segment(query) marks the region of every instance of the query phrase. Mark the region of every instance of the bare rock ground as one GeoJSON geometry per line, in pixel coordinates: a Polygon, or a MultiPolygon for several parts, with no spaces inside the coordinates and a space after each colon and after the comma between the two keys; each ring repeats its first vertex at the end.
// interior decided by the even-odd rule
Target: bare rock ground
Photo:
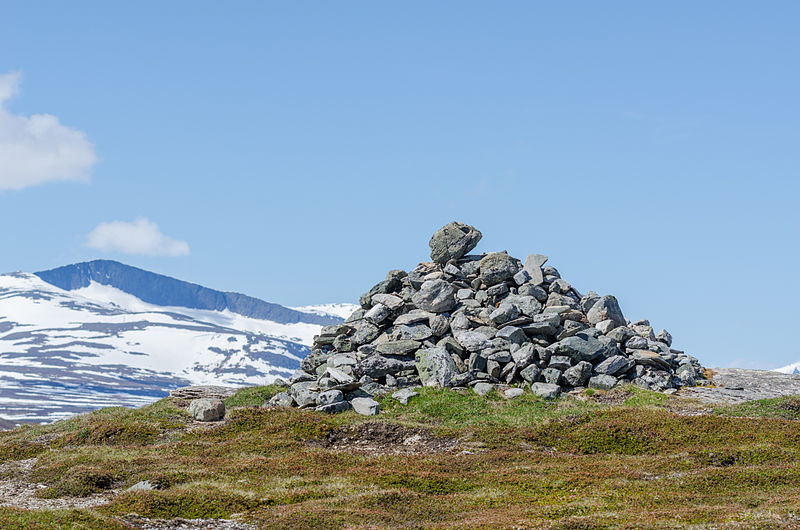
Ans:
{"type": "Polygon", "coordinates": [[[736,404],[748,401],[800,394],[800,375],[786,374],[769,371],[740,369],[736,368],[715,368],[711,377],[712,386],[682,388],[678,393],[680,397],[695,399],[707,405],[717,405],[736,404]]]}

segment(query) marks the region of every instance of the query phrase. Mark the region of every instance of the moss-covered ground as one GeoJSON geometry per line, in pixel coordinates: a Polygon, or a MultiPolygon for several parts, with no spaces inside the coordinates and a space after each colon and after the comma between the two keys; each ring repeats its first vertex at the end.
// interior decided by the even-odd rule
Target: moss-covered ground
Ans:
{"type": "Polygon", "coordinates": [[[528,395],[508,402],[494,392],[485,398],[470,393],[425,389],[406,406],[386,397],[378,418],[363,418],[352,412],[331,416],[304,410],[268,410],[258,406],[277,389],[264,387],[243,390],[226,401],[230,409],[225,423],[198,426],[169,398],[139,409],[110,408],[45,426],[30,426],[0,434],[0,464],[37,457],[28,480],[48,486],[38,491],[40,498],[82,497],[109,490],[120,491],[108,504],[87,509],[52,511],[0,507],[0,528],[126,528],[120,517],[131,513],[150,518],[232,518],[266,528],[798,528],[800,519],[800,398],[784,398],[747,403],[697,415],[675,398],[631,388],[547,402],[528,395]],[[126,488],[145,479],[158,486],[157,490],[125,492],[126,488]]]}

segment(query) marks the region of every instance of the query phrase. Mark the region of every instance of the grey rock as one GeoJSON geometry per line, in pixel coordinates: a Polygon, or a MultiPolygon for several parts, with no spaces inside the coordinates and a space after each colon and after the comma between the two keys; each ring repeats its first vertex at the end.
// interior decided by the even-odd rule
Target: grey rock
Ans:
{"type": "Polygon", "coordinates": [[[328,405],[330,404],[339,402],[344,400],[344,393],[340,390],[329,390],[319,394],[317,402],[320,406],[328,405]]]}
{"type": "Polygon", "coordinates": [[[626,372],[634,366],[635,362],[622,355],[616,355],[608,358],[603,361],[595,367],[595,373],[616,376],[617,376],[626,372]]]}
{"type": "Polygon", "coordinates": [[[569,283],[562,279],[557,279],[550,284],[549,288],[549,292],[554,293],[562,294],[566,295],[572,291],[572,287],[569,283]]]}
{"type": "Polygon", "coordinates": [[[423,341],[433,336],[432,330],[425,324],[420,323],[416,324],[396,326],[393,334],[397,340],[408,340],[423,341]]]}
{"type": "Polygon", "coordinates": [[[648,345],[648,341],[644,337],[638,336],[633,336],[625,342],[625,346],[627,350],[643,349],[647,349],[648,345]]]}
{"type": "Polygon", "coordinates": [[[389,294],[379,294],[381,293],[372,296],[372,304],[381,304],[387,307],[393,311],[401,308],[404,304],[403,299],[395,295],[389,294]]]}
{"type": "Polygon", "coordinates": [[[559,355],[552,355],[548,364],[548,368],[553,368],[562,371],[562,372],[568,369],[572,366],[571,358],[569,356],[559,355]]]}
{"type": "Polygon", "coordinates": [[[602,332],[603,334],[607,334],[618,326],[613,320],[608,319],[600,322],[595,325],[595,328],[602,332]]]}
{"type": "Polygon", "coordinates": [[[126,489],[126,491],[151,491],[157,489],[156,485],[147,480],[145,480],[137,483],[126,489]]]}
{"type": "Polygon", "coordinates": [[[626,320],[619,306],[617,299],[613,296],[608,295],[602,297],[591,307],[586,316],[590,324],[594,325],[605,320],[612,320],[619,326],[626,326],[626,320]]]}
{"type": "Polygon", "coordinates": [[[495,388],[493,384],[484,382],[478,382],[473,387],[473,391],[480,396],[485,396],[495,388]]]}
{"type": "Polygon", "coordinates": [[[434,313],[439,313],[452,310],[456,306],[455,291],[451,284],[443,280],[428,280],[423,283],[420,289],[412,298],[413,303],[417,308],[434,313]]]}
{"type": "Polygon", "coordinates": [[[585,296],[581,298],[580,303],[580,308],[582,312],[586,314],[594,305],[600,298],[598,294],[593,291],[589,291],[585,296]]]}
{"type": "Polygon", "coordinates": [[[548,367],[541,371],[541,377],[548,383],[558,385],[561,383],[562,371],[555,368],[548,367]]]}
{"type": "Polygon", "coordinates": [[[659,354],[645,350],[634,350],[629,352],[630,358],[637,364],[648,366],[659,369],[670,370],[670,364],[663,359],[659,354]]]}
{"type": "Polygon", "coordinates": [[[506,399],[513,399],[524,395],[524,390],[520,388],[510,388],[505,390],[502,394],[506,399]]]}
{"type": "Polygon", "coordinates": [[[498,308],[493,311],[490,316],[491,321],[498,326],[515,319],[520,315],[520,311],[516,305],[504,302],[500,304],[498,308]]]}
{"type": "Polygon", "coordinates": [[[289,384],[293,384],[299,382],[312,381],[316,381],[316,377],[311,374],[302,370],[296,370],[290,378],[289,380],[289,384]]]}
{"type": "Polygon", "coordinates": [[[280,392],[274,396],[269,400],[265,404],[265,406],[284,407],[291,407],[294,403],[292,396],[287,392],[280,392]]]}
{"type": "Polygon", "coordinates": [[[404,388],[395,392],[391,396],[402,404],[406,406],[411,398],[420,395],[412,388],[404,388]]]}
{"type": "Polygon", "coordinates": [[[463,331],[455,334],[455,339],[465,350],[470,352],[479,351],[488,347],[489,345],[489,340],[486,335],[478,331],[463,331]]]}
{"type": "Polygon", "coordinates": [[[200,398],[191,401],[188,408],[188,412],[194,419],[205,422],[216,421],[223,420],[225,413],[225,406],[223,400],[212,398],[200,398]]]}
{"type": "Polygon", "coordinates": [[[605,335],[614,340],[620,344],[625,344],[628,340],[634,336],[633,331],[629,328],[625,326],[620,326],[607,333],[605,335]]]}
{"type": "Polygon", "coordinates": [[[486,254],[481,261],[480,268],[480,278],[483,283],[488,286],[492,286],[511,278],[518,272],[520,268],[517,261],[505,253],[498,252],[486,254]]]}
{"type": "Polygon", "coordinates": [[[401,315],[396,318],[394,322],[395,325],[404,325],[428,322],[431,317],[435,316],[435,314],[430,312],[419,309],[414,309],[406,313],[401,315]]]}
{"type": "Polygon", "coordinates": [[[538,356],[536,348],[533,344],[528,343],[516,350],[511,352],[512,357],[518,369],[520,370],[537,361],[538,356]]]}
{"type": "Polygon", "coordinates": [[[541,303],[545,303],[548,297],[548,292],[542,287],[538,285],[535,285],[531,282],[530,282],[519,287],[518,294],[528,296],[532,296],[541,303]]]}
{"type": "Polygon", "coordinates": [[[323,412],[331,414],[343,412],[350,409],[351,407],[350,403],[346,401],[339,401],[318,406],[314,409],[318,412],[323,412]]]}
{"type": "Polygon", "coordinates": [[[605,390],[608,390],[612,388],[617,384],[617,380],[614,376],[608,375],[596,375],[598,376],[591,377],[588,384],[589,388],[605,390]]]}
{"type": "Polygon", "coordinates": [[[523,269],[516,273],[513,277],[514,282],[519,286],[520,286],[531,280],[531,276],[527,271],[523,269]]]}
{"type": "Polygon", "coordinates": [[[389,317],[391,313],[390,309],[386,306],[382,304],[376,304],[364,314],[364,319],[375,324],[380,324],[389,317]]]}
{"type": "Polygon", "coordinates": [[[456,297],[458,300],[462,300],[471,299],[474,297],[475,293],[472,289],[468,288],[461,288],[463,289],[459,289],[456,293],[456,297]]]}
{"type": "Polygon", "coordinates": [[[369,309],[372,303],[371,301],[373,296],[377,294],[387,294],[395,292],[401,287],[401,283],[398,279],[394,278],[393,279],[385,280],[375,285],[366,293],[361,296],[359,301],[362,308],[365,309],[369,309]]]}
{"type": "Polygon", "coordinates": [[[358,346],[372,342],[380,335],[380,329],[369,321],[364,321],[357,327],[356,331],[350,339],[352,344],[358,346]]]}
{"type": "Polygon", "coordinates": [[[540,285],[544,280],[542,267],[548,259],[547,255],[538,254],[532,254],[527,256],[525,261],[524,270],[528,273],[531,278],[530,282],[534,285],[540,285]]]}
{"type": "Polygon", "coordinates": [[[581,332],[576,335],[562,340],[552,345],[550,348],[553,354],[570,356],[576,363],[582,361],[591,361],[600,357],[606,352],[607,348],[604,344],[597,339],[583,332],[581,332]]]}
{"type": "Polygon", "coordinates": [[[429,246],[431,250],[431,259],[436,262],[443,264],[451,260],[458,260],[474,249],[482,237],[481,232],[469,225],[458,222],[451,222],[438,230],[434,233],[429,242],[429,246]]]}
{"type": "Polygon", "coordinates": [[[531,364],[520,371],[519,375],[526,381],[532,383],[539,379],[541,375],[541,371],[535,364],[531,364]]]}
{"type": "Polygon", "coordinates": [[[409,355],[420,348],[420,342],[412,340],[395,340],[381,343],[376,345],[377,352],[384,355],[409,355]]]}
{"type": "Polygon", "coordinates": [[[523,330],[517,327],[513,326],[506,326],[501,329],[497,332],[496,337],[504,339],[516,344],[522,345],[524,343],[528,341],[527,336],[523,330]]]}
{"type": "Polygon", "coordinates": [[[553,399],[557,398],[561,391],[561,389],[558,385],[554,384],[536,382],[531,385],[532,393],[537,396],[543,399],[553,399]]]}
{"type": "Polygon", "coordinates": [[[357,364],[356,372],[374,379],[396,374],[406,368],[405,363],[396,359],[382,356],[382,355],[375,354],[364,359],[357,364]]]}
{"type": "Polygon", "coordinates": [[[567,384],[573,387],[585,386],[592,371],[592,364],[586,361],[582,361],[563,372],[562,377],[567,384]]]}
{"type": "Polygon", "coordinates": [[[415,364],[421,381],[423,385],[428,386],[448,387],[452,385],[453,378],[458,374],[457,368],[452,358],[445,348],[439,347],[419,350],[416,354],[416,359],[415,364]]]}
{"type": "Polygon", "coordinates": [[[330,357],[327,362],[327,366],[334,368],[341,368],[347,366],[353,367],[357,364],[357,360],[355,358],[352,354],[335,354],[330,357]]]}
{"type": "Polygon", "coordinates": [[[370,416],[379,414],[380,407],[378,402],[371,398],[363,397],[355,398],[349,401],[354,411],[361,415],[370,416]]]}
{"type": "Polygon", "coordinates": [[[443,336],[448,332],[450,328],[450,324],[449,320],[446,316],[437,314],[433,316],[429,319],[429,324],[431,331],[435,337],[439,337],[443,336]]]}
{"type": "Polygon", "coordinates": [[[673,345],[672,344],[672,336],[667,330],[663,329],[657,333],[655,339],[669,346],[673,345]]]}
{"type": "Polygon", "coordinates": [[[509,293],[509,287],[504,283],[500,283],[489,287],[486,291],[487,295],[491,298],[498,299],[509,293]]]}
{"type": "Polygon", "coordinates": [[[492,377],[498,380],[502,372],[502,364],[496,360],[488,359],[486,363],[486,372],[492,377]]]}

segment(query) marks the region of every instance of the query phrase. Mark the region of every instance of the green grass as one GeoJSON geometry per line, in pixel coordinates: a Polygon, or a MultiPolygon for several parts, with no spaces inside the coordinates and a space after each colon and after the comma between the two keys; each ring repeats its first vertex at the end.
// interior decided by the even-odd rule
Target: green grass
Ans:
{"type": "Polygon", "coordinates": [[[233,395],[225,399],[224,402],[227,409],[238,407],[261,406],[271,398],[283,390],[273,384],[268,386],[259,386],[247,387],[239,390],[233,395]]]}
{"type": "Polygon", "coordinates": [[[716,409],[712,415],[678,414],[680,399],[633,388],[594,392],[583,400],[568,396],[548,402],[528,395],[508,401],[495,392],[483,399],[475,394],[425,388],[405,406],[388,397],[381,400],[382,415],[365,419],[352,411],[332,416],[298,409],[264,409],[259,406],[278,390],[272,387],[245,388],[229,399],[230,412],[224,423],[190,430],[187,414],[170,398],[140,409],[107,409],[47,426],[30,426],[0,434],[0,458],[4,462],[38,457],[29,480],[46,485],[39,493],[40,498],[81,497],[149,480],[159,486],[157,490],[122,493],[106,505],[93,509],[62,511],[0,509],[0,528],[123,528],[117,518],[132,512],[151,518],[239,518],[266,528],[432,528],[685,528],[693,525],[720,528],[792,528],[800,511],[800,425],[795,408],[798,398],[781,398],[716,409]],[[372,446],[331,444],[340,431],[379,432],[372,446]],[[374,429],[375,422],[393,424],[392,429],[374,429]],[[454,450],[434,451],[441,440],[454,450]],[[407,445],[418,436],[422,445],[407,445]]]}

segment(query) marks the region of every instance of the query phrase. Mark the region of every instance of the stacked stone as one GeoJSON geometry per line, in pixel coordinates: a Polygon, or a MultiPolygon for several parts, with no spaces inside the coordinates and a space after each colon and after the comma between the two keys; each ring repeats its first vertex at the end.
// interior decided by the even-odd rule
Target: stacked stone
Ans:
{"type": "Polygon", "coordinates": [[[673,337],[665,330],[655,333],[648,320],[627,321],[615,297],[588,292],[584,296],[560,276],[555,267],[545,265],[548,256],[532,253],[523,263],[504,252],[469,255],[483,236],[476,228],[455,221],[438,230],[429,241],[432,261],[420,263],[411,273],[395,269],[360,298],[361,307],[343,323],[325,327],[314,339],[312,351],[289,381],[289,389],[272,399],[270,405],[309,407],[330,413],[352,408],[363,414],[377,414],[379,405],[371,398],[392,392],[398,400],[407,401],[415,386],[470,387],[482,394],[493,388],[506,388],[506,397],[520,395],[523,387],[544,398],[554,398],[563,392],[588,388],[609,389],[624,383],[659,391],[694,385],[704,376],[697,359],[671,347],[673,337]]]}

